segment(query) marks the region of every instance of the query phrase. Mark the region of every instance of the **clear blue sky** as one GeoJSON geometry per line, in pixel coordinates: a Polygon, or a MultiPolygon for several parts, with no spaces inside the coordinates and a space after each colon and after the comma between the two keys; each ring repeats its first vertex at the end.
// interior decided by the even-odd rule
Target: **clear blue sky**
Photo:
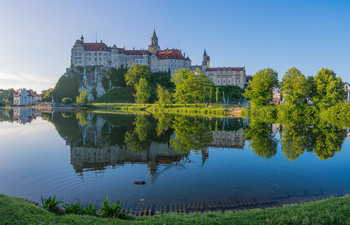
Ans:
{"type": "Polygon", "coordinates": [[[333,0],[325,1],[286,1],[282,0],[270,1],[245,0],[241,1],[196,1],[192,0],[172,1],[163,0],[155,1],[148,0],[102,1],[64,1],[25,0],[21,1],[2,1],[0,9],[0,88],[23,87],[40,90],[52,87],[70,64],[70,50],[77,38],[84,34],[86,42],[94,42],[96,31],[99,39],[109,45],[115,44],[119,47],[134,48],[147,48],[155,26],[161,48],[177,48],[180,38],[180,47],[191,59],[193,64],[200,64],[204,47],[210,56],[212,66],[245,66],[248,74],[253,74],[263,68],[270,67],[278,71],[280,79],[289,67],[295,66],[306,75],[314,75],[323,67],[332,69],[346,81],[350,81],[350,1],[333,0]]]}

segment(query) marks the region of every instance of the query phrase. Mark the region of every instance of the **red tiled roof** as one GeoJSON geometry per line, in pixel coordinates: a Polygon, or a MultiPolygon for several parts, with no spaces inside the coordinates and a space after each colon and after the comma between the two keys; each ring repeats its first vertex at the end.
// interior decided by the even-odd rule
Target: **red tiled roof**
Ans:
{"type": "Polygon", "coordinates": [[[184,57],[181,52],[180,50],[174,49],[166,49],[168,50],[163,50],[158,53],[158,58],[161,59],[184,59],[184,57]]]}
{"type": "Polygon", "coordinates": [[[83,46],[86,51],[109,51],[109,48],[105,43],[101,42],[99,43],[83,43],[83,46]]]}
{"type": "Polygon", "coordinates": [[[206,72],[207,71],[242,71],[246,68],[244,67],[217,67],[215,68],[207,68],[206,72]]]}
{"type": "Polygon", "coordinates": [[[189,57],[186,57],[185,61],[186,60],[187,60],[191,61],[189,57]]]}
{"type": "Polygon", "coordinates": [[[27,92],[27,96],[32,96],[32,94],[28,89],[27,92]]]}
{"type": "Polygon", "coordinates": [[[147,50],[124,50],[124,51],[123,53],[127,55],[140,55],[149,54],[149,51],[147,50]]]}

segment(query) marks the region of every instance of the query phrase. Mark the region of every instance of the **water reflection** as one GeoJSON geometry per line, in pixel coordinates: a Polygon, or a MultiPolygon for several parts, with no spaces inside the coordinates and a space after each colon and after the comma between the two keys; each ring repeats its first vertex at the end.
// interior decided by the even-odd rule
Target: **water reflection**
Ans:
{"type": "MultiPolygon", "coordinates": [[[[281,200],[299,196],[322,196],[330,189],[344,190],[349,186],[350,174],[337,175],[337,171],[346,169],[347,158],[336,157],[343,147],[348,130],[344,128],[320,123],[309,125],[289,121],[284,124],[269,123],[263,120],[253,120],[238,118],[199,118],[164,114],[148,115],[125,115],[108,112],[67,111],[57,112],[37,112],[30,109],[17,109],[13,110],[0,110],[0,121],[17,122],[30,127],[40,122],[55,127],[54,131],[60,141],[64,140],[66,146],[62,147],[57,140],[51,146],[60,146],[51,155],[64,148],[70,149],[63,152],[69,158],[53,156],[46,166],[39,166],[50,156],[43,153],[27,162],[35,161],[38,168],[37,180],[46,182],[40,184],[44,189],[50,188],[59,195],[70,196],[69,201],[73,201],[70,193],[82,200],[87,199],[92,201],[104,198],[106,194],[115,199],[123,198],[130,204],[130,208],[139,207],[140,199],[148,199],[141,204],[152,204],[152,210],[156,208],[158,203],[164,201],[188,204],[195,210],[232,208],[268,204],[276,204],[281,200]],[[62,159],[53,172],[59,170],[58,175],[50,174],[55,181],[47,182],[50,178],[46,169],[58,159],[62,159]],[[146,185],[142,187],[133,184],[134,179],[146,179],[146,185]],[[326,165],[322,160],[333,158],[338,158],[334,165],[328,160],[326,165]],[[75,189],[81,191],[81,196],[75,193],[75,189]],[[61,190],[54,182],[62,184],[61,190]],[[68,166],[63,166],[63,162],[67,162],[68,166]]],[[[39,138],[32,142],[28,141],[28,148],[18,148],[32,155],[32,150],[47,140],[39,138]]],[[[22,174],[25,169],[18,172],[9,171],[5,174],[22,174]]],[[[24,178],[15,180],[20,185],[24,178]]],[[[13,180],[4,176],[9,184],[13,180]]],[[[29,136],[24,131],[22,138],[29,136]]],[[[19,161],[23,152],[18,152],[19,161]]],[[[27,177],[33,180],[34,173],[27,177]]],[[[10,143],[6,147],[13,148],[10,143]]],[[[1,169],[6,172],[7,167],[1,169]]]]}

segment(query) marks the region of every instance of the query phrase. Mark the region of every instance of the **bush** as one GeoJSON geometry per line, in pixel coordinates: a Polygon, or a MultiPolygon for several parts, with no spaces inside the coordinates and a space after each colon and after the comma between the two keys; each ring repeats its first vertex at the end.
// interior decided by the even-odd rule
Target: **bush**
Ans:
{"type": "Polygon", "coordinates": [[[83,210],[80,203],[73,203],[71,204],[66,204],[63,206],[64,210],[65,213],[68,214],[83,214],[83,210]]]}
{"type": "Polygon", "coordinates": [[[60,201],[56,201],[56,196],[52,197],[54,198],[48,197],[50,198],[45,198],[41,197],[41,201],[43,205],[42,207],[48,211],[56,214],[60,214],[61,212],[59,205],[64,202],[60,201]]]}
{"type": "Polygon", "coordinates": [[[61,104],[65,105],[69,105],[70,104],[73,102],[71,98],[63,98],[61,104]]]}
{"type": "Polygon", "coordinates": [[[96,216],[97,212],[97,209],[95,208],[96,204],[92,203],[90,204],[86,207],[83,209],[83,211],[85,215],[96,216]]]}
{"type": "Polygon", "coordinates": [[[87,106],[88,102],[88,98],[87,93],[86,91],[81,91],[79,95],[76,99],[76,103],[78,107],[79,106],[82,107],[87,106]]]}
{"type": "Polygon", "coordinates": [[[110,205],[108,197],[106,197],[106,198],[103,202],[101,206],[101,215],[105,217],[115,217],[123,219],[126,218],[126,214],[124,213],[122,213],[122,208],[120,205],[121,200],[122,199],[118,200],[117,204],[110,205]]]}

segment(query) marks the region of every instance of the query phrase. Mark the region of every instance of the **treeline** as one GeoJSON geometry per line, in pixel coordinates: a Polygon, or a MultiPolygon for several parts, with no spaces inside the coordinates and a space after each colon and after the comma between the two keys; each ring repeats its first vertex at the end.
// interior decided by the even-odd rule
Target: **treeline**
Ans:
{"type": "Polygon", "coordinates": [[[120,83],[125,87],[129,87],[133,93],[134,98],[137,103],[152,103],[156,102],[160,105],[165,106],[172,103],[187,104],[192,102],[197,105],[197,103],[222,102],[228,99],[240,101],[243,91],[244,90],[236,86],[229,86],[215,87],[210,79],[202,74],[200,70],[190,71],[186,69],[178,70],[175,75],[171,76],[170,71],[166,72],[150,72],[149,67],[146,65],[135,64],[126,71],[122,66],[120,69],[113,69],[111,75],[110,74],[111,83],[120,83]]]}
{"type": "Polygon", "coordinates": [[[294,67],[293,67],[284,74],[281,82],[279,82],[277,72],[270,68],[260,70],[254,75],[249,87],[245,92],[243,96],[249,99],[252,107],[267,105],[272,101],[273,88],[281,88],[282,98],[286,105],[291,105],[314,104],[320,107],[325,107],[334,105],[341,102],[344,102],[346,98],[346,93],[344,89],[344,83],[341,78],[336,76],[335,71],[323,68],[319,71],[316,76],[310,76],[306,77],[301,71],[294,67]]]}
{"type": "Polygon", "coordinates": [[[0,106],[11,105],[13,102],[13,95],[15,91],[12,87],[11,89],[0,89],[0,106]]]}

